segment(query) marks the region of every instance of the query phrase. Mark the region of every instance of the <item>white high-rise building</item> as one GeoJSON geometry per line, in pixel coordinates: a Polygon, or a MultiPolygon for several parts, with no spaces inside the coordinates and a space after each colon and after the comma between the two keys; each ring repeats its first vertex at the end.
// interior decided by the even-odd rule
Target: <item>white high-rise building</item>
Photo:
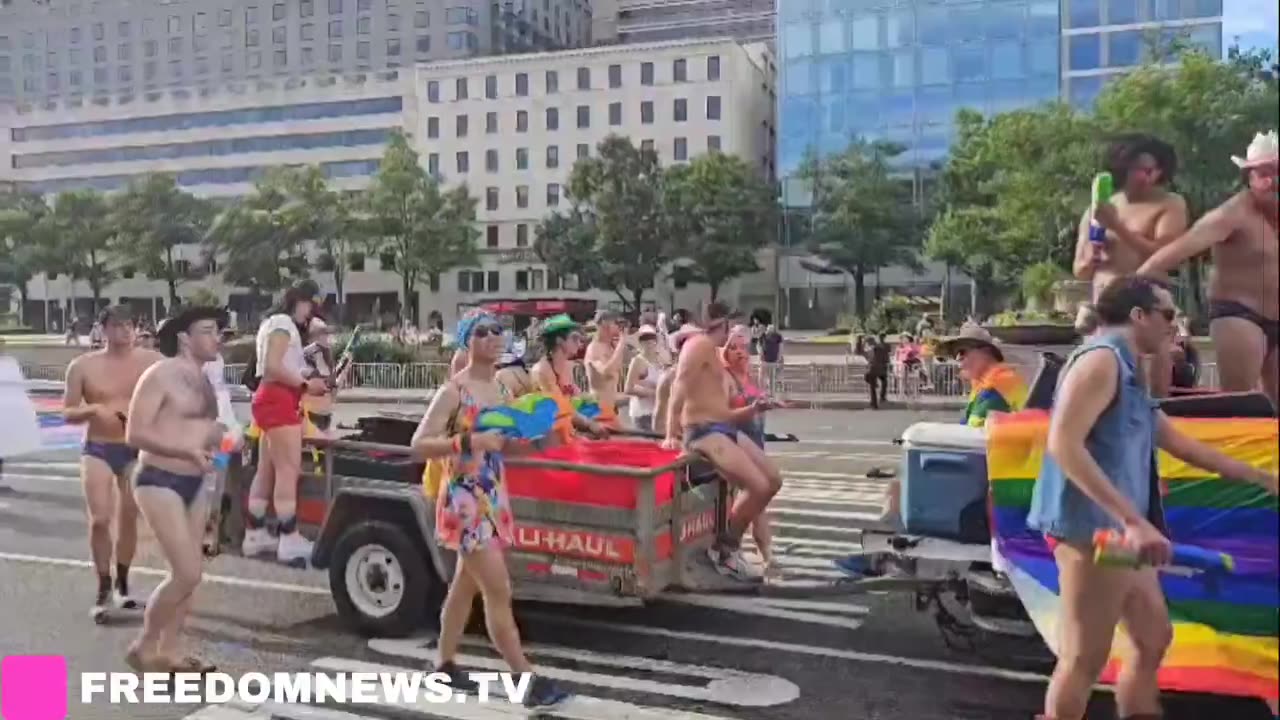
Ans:
{"type": "MultiPolygon", "coordinates": [[[[370,182],[391,132],[405,131],[425,166],[447,185],[465,183],[476,200],[481,264],[422,281],[417,300],[420,320],[437,311],[448,324],[466,307],[485,302],[616,301],[612,292],[578,289],[571,278],[554,277],[531,251],[537,225],[550,211],[567,208],[565,190],[575,159],[593,153],[599,142],[613,133],[653,147],[664,164],[684,162],[711,150],[739,155],[769,178],[774,171],[773,63],[766,46],[716,40],[640,44],[431,63],[358,79],[327,76],[275,81],[250,91],[201,95],[177,88],[156,99],[0,113],[0,181],[47,194],[86,186],[113,193],[147,172],[173,172],[180,184],[198,195],[227,197],[247,194],[266,168],[317,163],[339,188],[359,188],[370,182]]],[[[350,259],[346,283],[347,305],[357,316],[394,305],[401,280],[376,257],[350,259]]],[[[154,308],[167,295],[164,283],[127,271],[106,289],[105,299],[154,308]]],[[[65,276],[32,281],[28,317],[37,323],[50,300],[58,317],[73,289],[65,276]]],[[[206,286],[248,316],[248,293],[219,283],[215,274],[183,284],[182,293],[206,286]]],[[[705,288],[677,288],[659,279],[651,300],[694,307],[705,298],[705,288]]],[[[79,281],[74,288],[79,315],[89,314],[88,287],[79,281]]],[[[183,248],[181,259],[194,270],[203,262],[200,247],[183,248]]],[[[763,304],[771,289],[749,291],[752,300],[763,304]]],[[[318,272],[317,279],[332,294],[332,275],[318,272]]],[[[722,292],[731,300],[738,298],[737,283],[722,292]]]]}
{"type": "Polygon", "coordinates": [[[742,41],[770,41],[774,40],[776,11],[774,0],[594,0],[592,5],[594,26],[593,35],[594,42],[620,42],[627,43],[690,38],[729,36],[742,41]]]}

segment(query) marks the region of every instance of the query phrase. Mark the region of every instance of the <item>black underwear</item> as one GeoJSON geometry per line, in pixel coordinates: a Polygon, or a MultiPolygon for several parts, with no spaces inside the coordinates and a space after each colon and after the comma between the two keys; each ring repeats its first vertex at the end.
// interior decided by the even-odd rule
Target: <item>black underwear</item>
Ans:
{"type": "Polygon", "coordinates": [[[118,478],[123,478],[129,465],[136,460],[138,453],[136,449],[122,443],[118,443],[91,441],[85,441],[82,452],[83,455],[96,458],[104,462],[118,478]]]}
{"type": "Polygon", "coordinates": [[[176,473],[146,465],[142,465],[136,475],[135,482],[135,487],[156,487],[169,489],[179,495],[186,507],[190,508],[202,489],[204,482],[204,477],[176,473]]]}
{"type": "Polygon", "coordinates": [[[1268,350],[1280,347],[1280,321],[1267,318],[1248,307],[1236,301],[1210,301],[1210,319],[1229,318],[1234,317],[1250,321],[1259,327],[1266,337],[1268,350]]]}

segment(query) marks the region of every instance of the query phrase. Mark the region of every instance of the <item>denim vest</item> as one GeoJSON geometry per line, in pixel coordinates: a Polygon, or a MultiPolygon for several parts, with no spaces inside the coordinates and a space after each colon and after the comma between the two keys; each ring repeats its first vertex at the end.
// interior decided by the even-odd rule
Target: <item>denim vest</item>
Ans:
{"type": "MultiPolygon", "coordinates": [[[[1126,342],[1120,335],[1103,335],[1089,339],[1071,355],[1062,371],[1064,378],[1069,367],[1084,354],[1093,351],[1110,351],[1120,363],[1116,396],[1099,418],[1085,439],[1085,446],[1104,474],[1141,514],[1149,518],[1158,527],[1163,527],[1163,515],[1156,464],[1155,429],[1156,405],[1136,371],[1136,361],[1126,342]]],[[[1083,493],[1066,475],[1055,459],[1046,452],[1033,492],[1027,526],[1061,540],[1091,544],[1094,532],[1101,529],[1121,529],[1120,523],[1083,493]]]]}

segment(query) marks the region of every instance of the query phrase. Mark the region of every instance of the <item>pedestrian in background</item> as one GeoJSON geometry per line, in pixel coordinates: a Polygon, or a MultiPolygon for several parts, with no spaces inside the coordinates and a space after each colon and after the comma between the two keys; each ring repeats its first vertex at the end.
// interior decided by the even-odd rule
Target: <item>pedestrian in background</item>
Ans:
{"type": "Polygon", "coordinates": [[[878,410],[880,403],[887,402],[887,380],[890,363],[890,348],[885,334],[881,333],[877,338],[871,340],[871,345],[868,355],[868,367],[865,379],[869,389],[871,408],[878,410]]]}
{"type": "Polygon", "coordinates": [[[783,351],[784,339],[774,324],[768,324],[760,338],[761,376],[759,383],[768,395],[775,396],[779,394],[779,379],[781,367],[785,361],[783,351]]]}

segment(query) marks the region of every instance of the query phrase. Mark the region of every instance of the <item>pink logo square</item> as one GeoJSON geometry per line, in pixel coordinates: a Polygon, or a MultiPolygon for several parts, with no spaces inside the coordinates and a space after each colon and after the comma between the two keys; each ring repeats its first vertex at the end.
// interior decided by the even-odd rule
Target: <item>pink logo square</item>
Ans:
{"type": "Polygon", "coordinates": [[[68,671],[65,656],[8,656],[0,664],[0,717],[4,720],[65,720],[68,714],[68,671]]]}

